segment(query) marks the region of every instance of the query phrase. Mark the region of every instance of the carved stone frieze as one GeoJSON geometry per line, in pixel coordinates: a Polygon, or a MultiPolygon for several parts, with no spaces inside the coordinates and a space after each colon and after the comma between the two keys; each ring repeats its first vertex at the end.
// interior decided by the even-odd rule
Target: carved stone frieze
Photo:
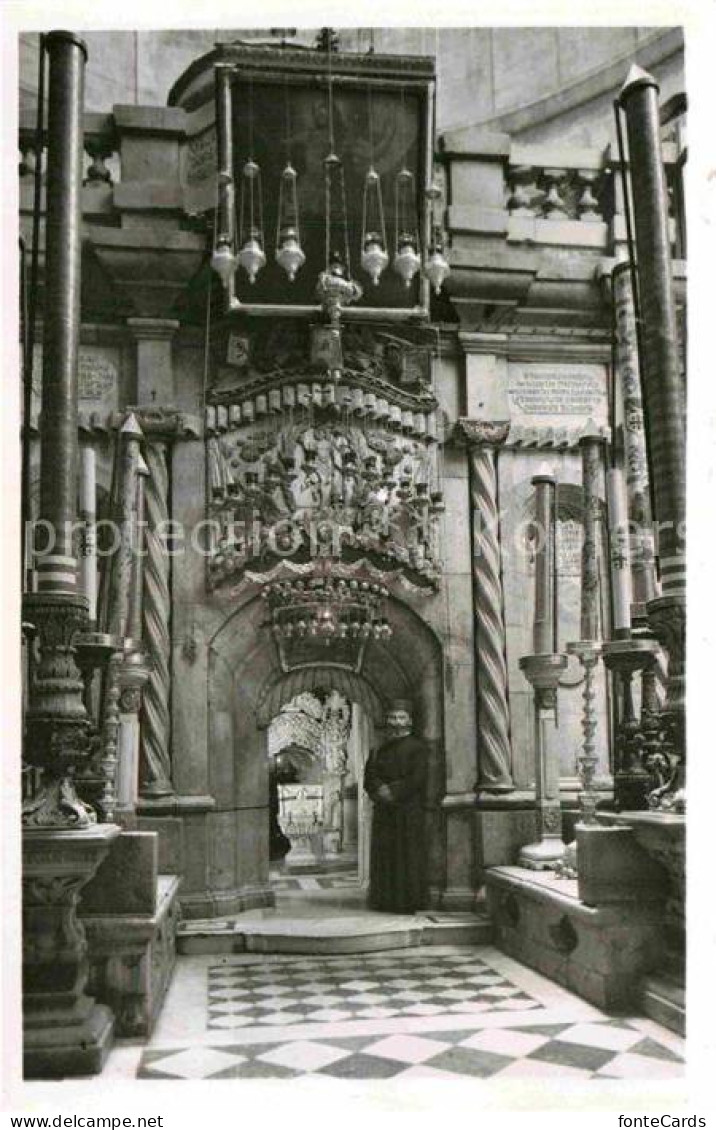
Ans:
{"type": "Polygon", "coordinates": [[[223,421],[250,423],[264,415],[282,411],[299,413],[302,407],[323,407],[375,421],[389,421],[410,434],[435,436],[432,425],[437,402],[431,388],[431,344],[364,326],[342,326],[338,342],[331,342],[332,327],[284,320],[229,334],[225,344],[220,336],[221,349],[216,373],[208,391],[207,432],[223,431],[221,405],[229,412],[223,421]],[[317,383],[329,376],[332,381],[317,395],[317,383]],[[340,378],[338,388],[333,380],[337,372],[340,378]]]}
{"type": "Polygon", "coordinates": [[[404,570],[422,584],[436,585],[440,570],[436,516],[442,511],[442,494],[437,488],[437,471],[433,449],[427,444],[375,427],[354,425],[346,421],[318,419],[273,428],[237,429],[207,440],[211,497],[210,512],[215,540],[210,556],[209,575],[212,586],[244,570],[250,562],[256,567],[275,560],[368,555],[386,571],[404,570]]]}

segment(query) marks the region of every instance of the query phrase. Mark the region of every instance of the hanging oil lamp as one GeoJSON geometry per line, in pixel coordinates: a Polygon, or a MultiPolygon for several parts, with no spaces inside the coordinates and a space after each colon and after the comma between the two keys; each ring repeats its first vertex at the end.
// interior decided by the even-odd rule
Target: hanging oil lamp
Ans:
{"type": "Polygon", "coordinates": [[[223,286],[228,288],[239,264],[234,249],[234,215],[233,176],[227,172],[220,172],[218,180],[219,192],[220,196],[217,208],[217,222],[214,229],[215,235],[211,259],[211,267],[219,277],[223,286]],[[218,219],[221,214],[224,218],[221,230],[217,232],[218,219]],[[222,196],[224,205],[222,209],[222,196]]]}
{"type": "Polygon", "coordinates": [[[225,238],[216,244],[213,251],[211,259],[211,267],[219,277],[223,286],[227,289],[238,265],[238,261],[230,243],[225,238]]]}
{"type": "Polygon", "coordinates": [[[362,269],[368,274],[374,286],[378,284],[381,275],[389,263],[389,257],[386,251],[385,223],[380,181],[380,176],[372,165],[366,174],[364,185],[361,244],[362,250],[361,263],[362,269]]]}
{"type": "Polygon", "coordinates": [[[450,267],[444,253],[444,243],[442,229],[436,221],[435,215],[438,201],[442,195],[439,187],[433,183],[426,192],[430,208],[430,226],[431,238],[427,261],[424,270],[424,274],[437,294],[440,294],[443,283],[450,272],[450,267]]]}
{"type": "Polygon", "coordinates": [[[304,265],[306,258],[300,243],[297,192],[297,173],[289,161],[280,176],[277,227],[276,261],[286,273],[290,282],[295,280],[297,272],[304,265]]]}
{"type": "Polygon", "coordinates": [[[436,228],[436,239],[430,248],[427,262],[424,269],[424,273],[437,294],[441,293],[442,284],[450,273],[450,267],[443,251],[442,240],[438,230],[436,228]]]}
{"type": "Polygon", "coordinates": [[[370,155],[370,164],[364,180],[361,237],[361,267],[370,278],[374,286],[378,284],[381,275],[389,263],[389,257],[386,250],[386,231],[380,177],[375,168],[373,126],[372,91],[369,85],[367,93],[367,108],[370,155]]]}
{"type": "Polygon", "coordinates": [[[240,248],[238,258],[239,264],[246,272],[251,284],[255,283],[257,274],[266,265],[266,257],[264,252],[263,219],[260,166],[250,157],[245,163],[242,172],[240,216],[240,248]]]}
{"type": "Polygon", "coordinates": [[[395,189],[396,242],[393,266],[402,279],[406,287],[409,287],[414,277],[420,269],[419,240],[416,217],[414,176],[405,166],[397,173],[395,189]]]}

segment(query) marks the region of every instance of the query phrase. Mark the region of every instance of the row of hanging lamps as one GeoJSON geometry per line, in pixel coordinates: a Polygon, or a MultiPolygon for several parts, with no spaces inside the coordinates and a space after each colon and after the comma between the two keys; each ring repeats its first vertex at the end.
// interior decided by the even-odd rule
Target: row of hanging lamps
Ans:
{"type": "MultiPolygon", "coordinates": [[[[422,262],[415,176],[407,166],[407,146],[405,134],[405,90],[401,88],[400,132],[403,164],[396,175],[394,189],[395,217],[393,267],[407,289],[421,270],[438,295],[449,272],[442,229],[436,218],[440,189],[433,185],[425,191],[429,202],[429,241],[426,261],[422,262]]],[[[234,231],[218,233],[210,262],[224,285],[228,286],[239,265],[253,284],[266,263],[261,169],[253,154],[254,111],[253,80],[249,79],[248,116],[248,154],[241,176],[237,256],[234,231]]],[[[325,273],[350,284],[351,277],[344,163],[335,148],[331,60],[332,48],[328,46],[328,111],[329,149],[324,166],[325,273]]],[[[374,151],[372,90],[368,88],[369,165],[363,187],[361,238],[361,267],[376,287],[390,262],[387,247],[386,225],[380,175],[375,166],[374,151]]],[[[288,88],[285,84],[286,112],[286,161],[279,182],[275,259],[292,283],[307,260],[300,239],[297,174],[291,159],[288,88]]],[[[233,196],[233,179],[229,171],[221,170],[218,182],[233,196]]],[[[347,284],[343,300],[353,301],[357,295],[349,297],[347,284]]]]}

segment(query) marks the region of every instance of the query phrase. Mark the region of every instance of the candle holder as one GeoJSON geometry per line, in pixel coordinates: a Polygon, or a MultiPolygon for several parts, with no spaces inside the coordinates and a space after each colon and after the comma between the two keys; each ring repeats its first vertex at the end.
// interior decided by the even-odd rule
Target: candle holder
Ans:
{"type": "Polygon", "coordinates": [[[594,640],[580,640],[567,645],[568,654],[575,655],[584,669],[582,725],[583,737],[582,749],[577,758],[577,766],[581,787],[580,799],[581,823],[588,825],[596,823],[597,796],[593,786],[598,760],[596,753],[595,735],[597,726],[597,715],[594,705],[595,694],[594,685],[594,674],[602,649],[602,644],[594,640]]]}
{"type": "Polygon", "coordinates": [[[564,857],[565,847],[562,837],[562,822],[559,789],[559,766],[554,744],[550,739],[556,725],[557,688],[568,661],[565,654],[549,654],[541,653],[523,656],[518,663],[534,690],[536,815],[539,840],[521,848],[518,861],[520,865],[533,870],[554,869],[564,857]]]}
{"type": "Polygon", "coordinates": [[[647,798],[652,786],[652,776],[646,766],[645,757],[645,737],[642,726],[635,713],[632,690],[632,680],[635,673],[644,671],[653,665],[658,651],[658,642],[645,638],[614,640],[604,644],[602,650],[605,666],[616,674],[621,682],[621,709],[616,731],[615,752],[614,794],[615,806],[618,811],[634,811],[646,809],[648,805],[647,798]]]}
{"type": "Polygon", "coordinates": [[[75,644],[77,665],[82,675],[84,686],[84,699],[88,715],[92,721],[94,732],[90,740],[93,748],[89,758],[75,773],[75,779],[83,800],[99,811],[104,818],[109,820],[113,809],[115,762],[107,753],[103,721],[99,716],[93,694],[95,671],[99,670],[105,689],[110,681],[110,673],[113,657],[122,654],[125,640],[118,636],[102,632],[83,632],[77,636],[75,644]]]}

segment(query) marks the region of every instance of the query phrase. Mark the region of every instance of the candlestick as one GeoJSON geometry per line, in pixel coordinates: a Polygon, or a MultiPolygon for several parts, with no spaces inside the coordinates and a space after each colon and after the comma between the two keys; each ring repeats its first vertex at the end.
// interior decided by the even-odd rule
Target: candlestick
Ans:
{"type": "Polygon", "coordinates": [[[596,814],[597,798],[594,789],[594,781],[598,759],[596,754],[595,737],[597,725],[597,718],[594,703],[595,694],[593,681],[594,673],[601,651],[601,644],[592,640],[582,640],[567,645],[567,652],[577,656],[584,670],[582,725],[583,737],[582,749],[577,758],[578,775],[582,786],[579,799],[581,814],[581,824],[596,824],[596,814]]]}
{"type": "Polygon", "coordinates": [[[523,847],[519,854],[519,864],[530,869],[541,870],[555,868],[563,859],[565,847],[562,837],[562,822],[559,783],[559,761],[553,738],[556,726],[557,686],[567,664],[567,656],[560,654],[536,654],[522,657],[518,663],[534,690],[535,798],[538,840],[523,847]]]}
{"type": "Polygon", "coordinates": [[[631,610],[632,596],[629,533],[626,496],[622,471],[616,467],[607,471],[607,502],[609,525],[610,551],[610,564],[612,588],[612,617],[615,636],[624,638],[631,633],[631,610]]]}

